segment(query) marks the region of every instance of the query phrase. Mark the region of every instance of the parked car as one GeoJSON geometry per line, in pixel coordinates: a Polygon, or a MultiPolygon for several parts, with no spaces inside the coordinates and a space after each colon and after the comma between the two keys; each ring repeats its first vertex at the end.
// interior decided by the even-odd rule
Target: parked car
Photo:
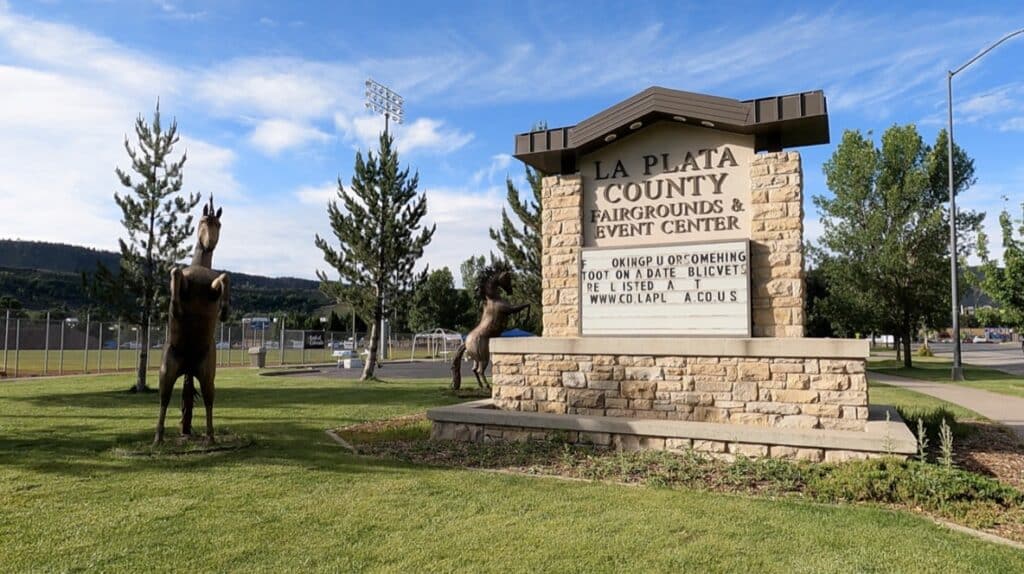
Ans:
{"type": "Polygon", "coordinates": [[[989,339],[985,337],[981,336],[976,336],[970,341],[973,343],[990,343],[993,342],[989,339]]]}

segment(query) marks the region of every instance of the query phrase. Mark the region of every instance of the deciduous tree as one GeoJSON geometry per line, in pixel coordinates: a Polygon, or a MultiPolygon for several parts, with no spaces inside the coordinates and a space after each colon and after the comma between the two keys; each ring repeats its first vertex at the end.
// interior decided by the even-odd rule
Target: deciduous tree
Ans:
{"type": "MultiPolygon", "coordinates": [[[[921,326],[939,324],[949,312],[948,218],[946,210],[945,133],[940,133],[934,147],[927,147],[913,125],[891,127],[882,135],[880,148],[867,136],[858,131],[846,131],[839,146],[823,168],[832,197],[816,196],[814,201],[822,215],[824,230],[819,246],[828,254],[821,265],[830,289],[824,305],[837,315],[852,314],[845,323],[856,326],[865,315],[882,331],[895,334],[903,344],[903,362],[908,368],[912,363],[911,339],[921,326]]],[[[954,151],[955,193],[961,193],[974,183],[973,161],[957,146],[954,151]]],[[[976,229],[983,215],[965,211],[958,219],[958,231],[966,236],[976,229]]]]}
{"type": "MultiPolygon", "coordinates": [[[[983,234],[979,238],[979,253],[983,260],[984,277],[982,281],[982,287],[986,293],[1002,306],[1003,320],[1019,328],[1024,328],[1024,217],[1014,220],[1009,211],[1004,209],[999,216],[1003,264],[999,265],[995,259],[991,258],[987,243],[987,239],[983,234]]],[[[1024,215],[1024,203],[1020,207],[1024,215]]]]}

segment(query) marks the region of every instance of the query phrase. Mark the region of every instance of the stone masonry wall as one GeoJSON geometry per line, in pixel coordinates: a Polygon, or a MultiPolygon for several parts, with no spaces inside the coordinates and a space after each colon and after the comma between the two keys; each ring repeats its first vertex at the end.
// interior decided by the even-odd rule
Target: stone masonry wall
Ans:
{"type": "Polygon", "coordinates": [[[804,308],[805,290],[803,268],[803,234],[802,171],[800,155],[796,152],[779,152],[756,155],[751,167],[751,209],[752,335],[756,337],[804,337],[804,308]]]}
{"type": "Polygon", "coordinates": [[[580,316],[579,305],[579,269],[583,239],[582,218],[582,178],[578,175],[544,177],[542,184],[542,285],[543,331],[544,337],[575,337],[579,335],[580,316]]]}
{"type": "Polygon", "coordinates": [[[842,430],[863,430],[868,417],[868,399],[864,360],[851,360],[730,357],[663,357],[620,355],[509,354],[493,354],[493,399],[496,407],[503,410],[726,423],[785,428],[816,428],[842,430]]]}
{"type": "MultiPolygon", "coordinates": [[[[751,166],[751,259],[752,335],[756,337],[802,337],[804,333],[804,307],[802,169],[798,152],[757,154],[751,166]]],[[[543,333],[544,337],[578,337],[580,328],[579,289],[579,265],[583,241],[582,218],[582,178],[578,174],[545,177],[542,186],[542,283],[543,333]]]]}
{"type": "Polygon", "coordinates": [[[895,456],[890,453],[869,452],[841,449],[797,447],[765,443],[751,443],[635,435],[600,432],[566,431],[495,425],[433,421],[431,436],[432,440],[445,440],[480,443],[541,441],[561,441],[571,444],[613,449],[621,451],[660,450],[678,453],[692,451],[719,459],[732,460],[739,456],[754,458],[766,457],[817,462],[838,462],[895,456]]]}

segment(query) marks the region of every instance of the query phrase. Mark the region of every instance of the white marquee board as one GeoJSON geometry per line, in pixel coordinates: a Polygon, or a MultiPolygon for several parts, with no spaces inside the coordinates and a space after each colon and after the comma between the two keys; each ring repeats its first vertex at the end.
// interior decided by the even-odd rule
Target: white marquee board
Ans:
{"type": "Polygon", "coordinates": [[[584,249],[582,253],[580,287],[582,335],[637,335],[750,336],[750,299],[749,240],[643,247],[584,249]]]}

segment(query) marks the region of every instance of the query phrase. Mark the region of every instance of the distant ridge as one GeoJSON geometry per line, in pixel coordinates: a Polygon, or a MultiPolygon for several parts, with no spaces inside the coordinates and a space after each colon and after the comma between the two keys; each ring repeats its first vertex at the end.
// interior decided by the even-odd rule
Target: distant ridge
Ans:
{"type": "MultiPolygon", "coordinates": [[[[28,309],[56,308],[62,303],[72,308],[84,307],[89,304],[82,287],[81,274],[94,272],[98,262],[113,270],[118,270],[120,254],[76,245],[22,240],[0,239],[0,296],[7,295],[17,299],[28,309]]],[[[231,275],[233,291],[233,308],[242,313],[291,311],[308,313],[328,303],[328,299],[319,290],[319,281],[289,277],[276,278],[246,274],[228,270],[231,275]]]]}

